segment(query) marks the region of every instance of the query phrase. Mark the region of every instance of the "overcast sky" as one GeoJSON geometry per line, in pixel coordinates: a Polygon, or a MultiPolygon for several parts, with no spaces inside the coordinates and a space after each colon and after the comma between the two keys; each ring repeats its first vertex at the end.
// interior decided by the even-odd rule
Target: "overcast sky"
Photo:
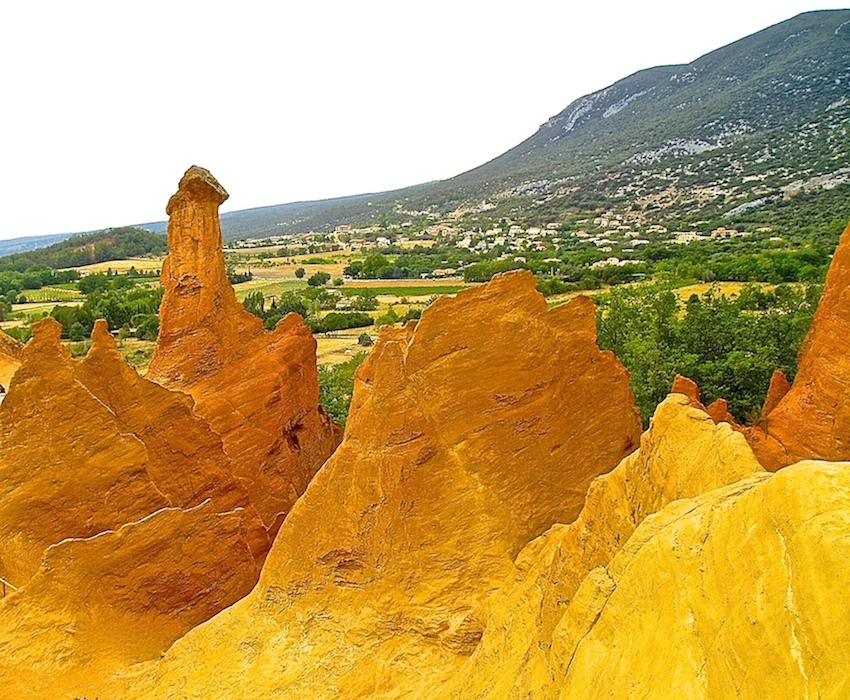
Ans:
{"type": "Polygon", "coordinates": [[[455,175],[491,159],[530,136],[540,124],[579,97],[652,65],[689,62],[705,53],[803,11],[843,7],[828,0],[716,0],[708,4],[650,0],[641,2],[525,0],[503,3],[482,0],[257,2],[171,1],[118,2],[32,0],[5,4],[0,22],[0,197],[0,238],[89,230],[164,219],[164,208],[182,173],[193,163],[209,168],[231,195],[222,211],[396,188],[455,175]]]}

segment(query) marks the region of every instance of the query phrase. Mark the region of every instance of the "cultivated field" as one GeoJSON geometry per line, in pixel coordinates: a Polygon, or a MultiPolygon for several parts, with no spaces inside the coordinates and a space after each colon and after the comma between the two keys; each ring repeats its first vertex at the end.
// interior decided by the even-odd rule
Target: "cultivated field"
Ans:
{"type": "Polygon", "coordinates": [[[115,272],[123,273],[134,267],[137,271],[156,271],[161,270],[164,256],[153,258],[138,258],[122,260],[116,260],[104,262],[73,268],[79,270],[81,274],[101,273],[105,273],[111,270],[115,272]]]}

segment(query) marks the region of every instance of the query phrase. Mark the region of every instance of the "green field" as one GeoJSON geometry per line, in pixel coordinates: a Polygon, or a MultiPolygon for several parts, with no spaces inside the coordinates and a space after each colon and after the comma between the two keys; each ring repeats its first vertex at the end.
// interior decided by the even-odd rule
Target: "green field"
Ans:
{"type": "Polygon", "coordinates": [[[237,297],[242,302],[249,292],[261,291],[265,297],[275,296],[279,296],[288,292],[307,287],[305,282],[297,280],[289,281],[276,281],[270,282],[258,281],[254,281],[238,284],[234,286],[237,297]]]}
{"type": "Polygon", "coordinates": [[[26,297],[28,302],[46,302],[75,300],[84,298],[82,293],[75,289],[68,289],[63,287],[44,287],[40,289],[26,289],[21,292],[26,297]]]}
{"type": "Polygon", "coordinates": [[[382,287],[374,286],[362,286],[358,287],[356,282],[347,284],[339,289],[345,296],[352,296],[366,292],[370,292],[379,295],[387,295],[401,297],[424,296],[430,296],[442,294],[454,294],[468,287],[462,285],[452,286],[423,286],[419,287],[415,286],[382,287]]]}

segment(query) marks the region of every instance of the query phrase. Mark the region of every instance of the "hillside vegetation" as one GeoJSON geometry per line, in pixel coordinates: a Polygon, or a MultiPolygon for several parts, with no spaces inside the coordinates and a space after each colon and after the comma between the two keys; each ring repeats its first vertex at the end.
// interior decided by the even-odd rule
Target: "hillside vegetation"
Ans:
{"type": "Polygon", "coordinates": [[[44,267],[54,269],[77,267],[96,263],[150,255],[163,254],[167,251],[166,236],[133,227],[122,227],[88,234],[76,235],[47,247],[0,257],[0,271],[14,271],[23,272],[31,268],[44,267]]]}
{"type": "Polygon", "coordinates": [[[523,143],[480,167],[450,179],[391,192],[274,206],[225,214],[222,221],[225,239],[332,230],[340,224],[385,226],[408,221],[418,224],[449,220],[484,226],[508,216],[528,225],[542,225],[576,211],[614,210],[637,223],[672,224],[726,216],[731,222],[804,192],[834,188],[847,180],[850,62],[850,9],[805,13],[709,53],[687,65],[660,66],[642,71],[574,101],[523,143]]]}

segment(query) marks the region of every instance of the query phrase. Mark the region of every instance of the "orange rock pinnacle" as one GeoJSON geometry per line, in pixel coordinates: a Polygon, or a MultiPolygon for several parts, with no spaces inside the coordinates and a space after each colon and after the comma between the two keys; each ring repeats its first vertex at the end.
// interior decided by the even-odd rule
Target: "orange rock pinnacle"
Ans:
{"type": "Polygon", "coordinates": [[[196,401],[196,410],[221,436],[235,474],[242,482],[266,525],[271,527],[281,514],[285,514],[338,443],[342,433],[320,406],[314,339],[310,331],[294,313],[281,320],[273,332],[265,332],[262,321],[242,308],[227,277],[217,207],[229,196],[209,172],[194,165],[187,171],[167,206],[169,254],[160,275],[165,292],[160,311],[160,332],[148,376],[163,385],[189,392],[196,401]]]}

